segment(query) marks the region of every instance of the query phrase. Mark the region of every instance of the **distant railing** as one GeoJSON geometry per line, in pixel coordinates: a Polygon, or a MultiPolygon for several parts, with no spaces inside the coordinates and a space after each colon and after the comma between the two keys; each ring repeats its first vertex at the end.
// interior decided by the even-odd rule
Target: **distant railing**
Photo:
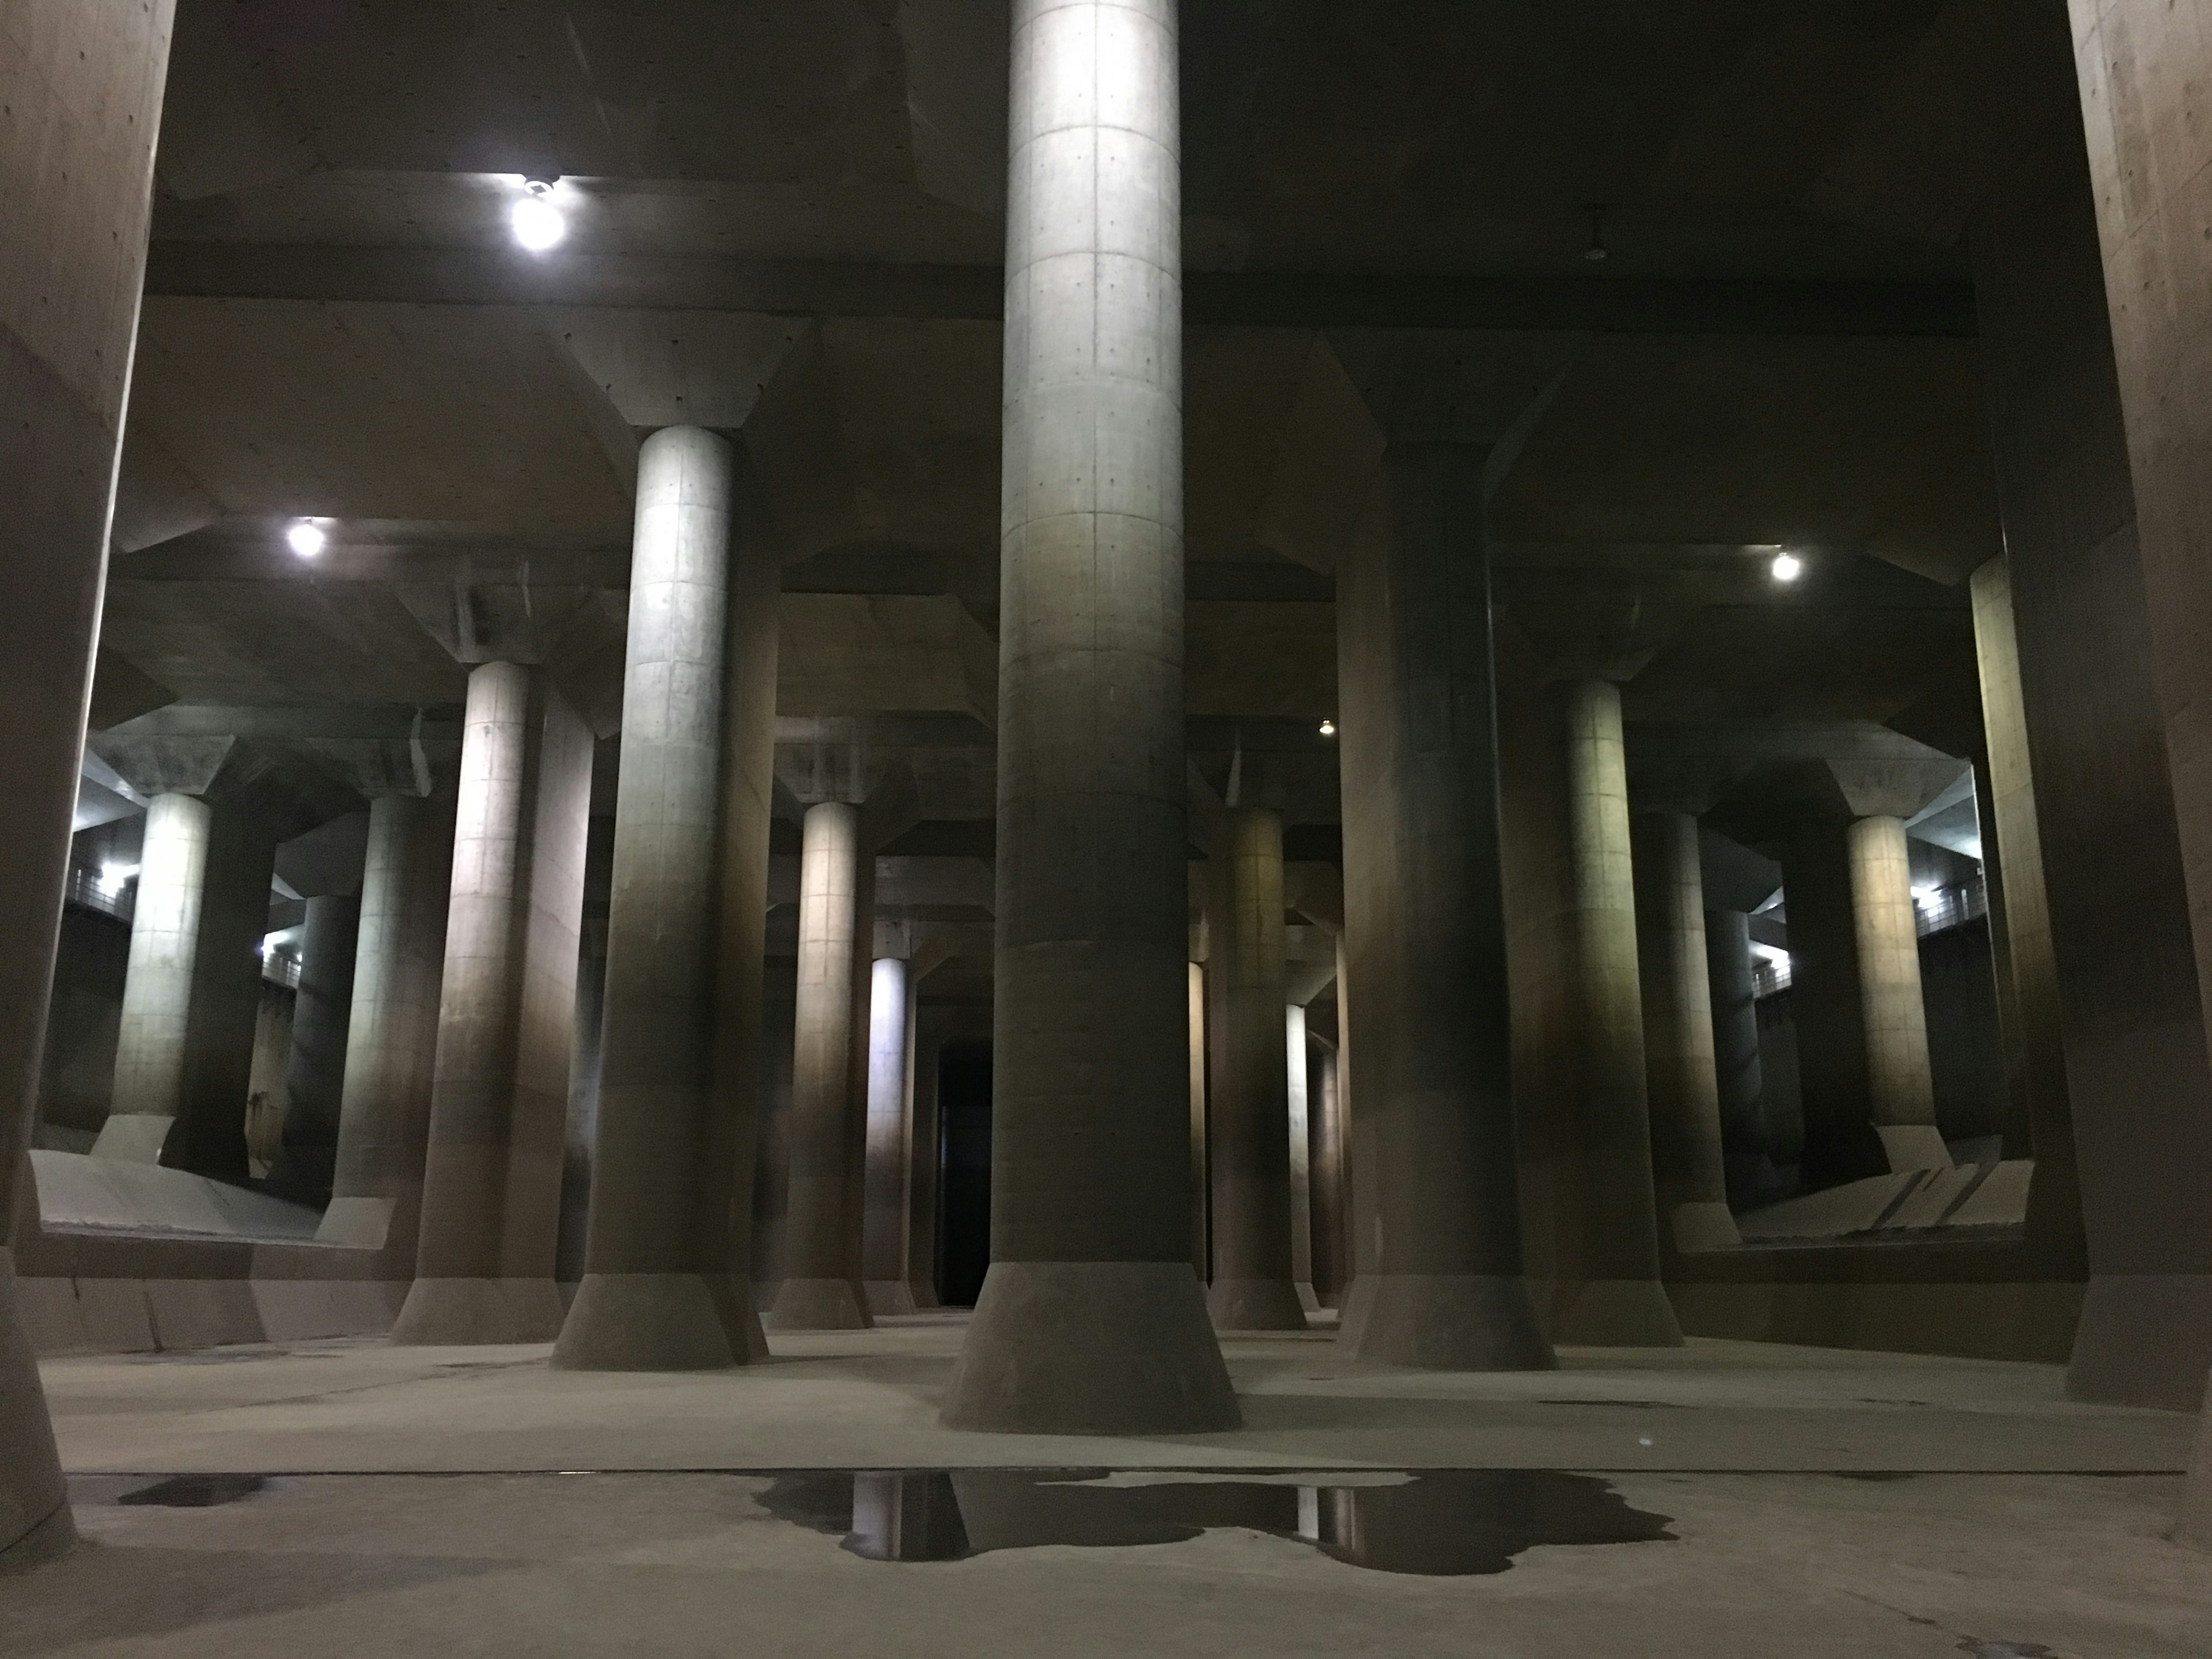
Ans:
{"type": "Polygon", "coordinates": [[[261,957],[262,976],[264,981],[296,990],[300,985],[301,965],[298,957],[276,951],[264,951],[261,957]]]}
{"type": "Polygon", "coordinates": [[[127,921],[131,920],[135,911],[136,883],[127,880],[105,879],[100,872],[78,864],[70,866],[65,898],[69,903],[127,921]]]}
{"type": "MultiPolygon", "coordinates": [[[[1916,935],[1924,938],[1962,926],[1987,915],[1986,884],[1978,879],[1960,885],[1915,890],[1916,935]]],[[[1757,955],[1753,960],[1754,995],[1761,1000],[1788,989],[1792,982],[1792,966],[1786,952],[1772,956],[1757,955]]]]}

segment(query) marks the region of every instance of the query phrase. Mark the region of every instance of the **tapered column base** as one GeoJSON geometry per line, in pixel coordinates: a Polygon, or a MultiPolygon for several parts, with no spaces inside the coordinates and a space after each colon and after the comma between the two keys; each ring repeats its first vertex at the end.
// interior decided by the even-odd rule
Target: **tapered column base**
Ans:
{"type": "Polygon", "coordinates": [[[412,1285],[389,1339],[396,1346],[497,1346],[551,1342],[561,1334],[565,1311],[557,1286],[552,1279],[416,1279],[412,1285]]]}
{"type": "Polygon", "coordinates": [[[693,1273],[586,1273],[562,1329],[550,1362],[555,1369],[586,1371],[686,1372],[731,1369],[767,1357],[767,1345],[746,1283],[693,1273]]]}
{"type": "Polygon", "coordinates": [[[1306,1313],[1296,1285],[1289,1279],[1216,1279],[1206,1292],[1206,1309],[1216,1331],[1301,1331],[1308,1328],[1306,1313]]]}
{"type": "Polygon", "coordinates": [[[1477,1371],[1547,1370],[1557,1363],[1543,1334],[1526,1280],[1520,1276],[1385,1274],[1361,1273],[1345,1297],[1338,1346],[1342,1355],[1354,1361],[1431,1370],[1477,1371]]]}
{"type": "Polygon", "coordinates": [[[2212,1552],[2212,1389],[2209,1389],[2207,1404],[2191,1471],[2185,1482],[2182,1522],[2176,1536],[2179,1540],[2212,1552]]]}
{"type": "Polygon", "coordinates": [[[902,1280],[872,1280],[864,1282],[863,1287],[866,1306],[872,1318],[909,1315],[918,1311],[910,1287],[902,1280]]]}
{"type": "Polygon", "coordinates": [[[1664,1288],[1657,1280],[1589,1280],[1561,1289],[1553,1336],[1562,1346],[1637,1347],[1680,1347],[1685,1338],[1664,1288]]]}
{"type": "Polygon", "coordinates": [[[852,1280],[787,1279],[780,1286],[776,1298],[764,1322],[769,1328],[781,1330],[848,1330],[869,1328],[872,1324],[863,1289],[852,1280]]]}
{"type": "MultiPolygon", "coordinates": [[[[0,1572],[25,1567],[66,1554],[75,1543],[76,1534],[35,1358],[18,1320],[12,1252],[0,1246],[0,1572]]],[[[23,1179],[29,1180],[27,1159],[23,1179]]]]}
{"type": "Polygon", "coordinates": [[[1117,1435],[1206,1432],[1241,1426],[1241,1414],[1195,1274],[1186,1261],[1166,1262],[997,1262],[988,1271],[941,1414],[946,1427],[983,1431],[1117,1435]]]}
{"type": "Polygon", "coordinates": [[[1685,1253],[1737,1248],[1742,1240],[1732,1212],[1724,1202],[1704,1201],[1675,1205],[1668,1213],[1669,1231],[1675,1250],[1685,1253]]]}

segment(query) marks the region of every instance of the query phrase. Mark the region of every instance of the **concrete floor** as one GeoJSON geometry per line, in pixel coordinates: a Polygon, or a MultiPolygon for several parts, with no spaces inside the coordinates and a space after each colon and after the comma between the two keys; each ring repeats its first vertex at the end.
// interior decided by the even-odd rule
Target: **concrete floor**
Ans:
{"type": "Polygon", "coordinates": [[[1320,1336],[1234,1339],[1225,1346],[1248,1413],[1241,1432],[1142,1442],[954,1435],[933,1421],[959,1329],[927,1319],[848,1335],[776,1336],[777,1359],[748,1374],[702,1378],[554,1376],[539,1350],[428,1351],[345,1342],[159,1358],[53,1360],[45,1370],[88,1547],[70,1560],[0,1583],[0,1654],[13,1656],[720,1655],[1345,1654],[1826,1656],[2192,1656],[2212,1652],[2212,1559],[2167,1541],[2193,1424],[2177,1415],[2068,1404],[2054,1368],[1697,1342],[1678,1353],[1572,1353],[1550,1375],[1469,1377],[1348,1372],[1320,1336]],[[1561,1468],[1602,1474],[1629,1505],[1668,1518],[1667,1541],[1532,1547],[1490,1577],[1413,1577],[1346,1565],[1291,1537],[1222,1527],[1183,1541],[1114,1547],[1016,1547],[951,1562],[868,1562],[760,1504],[769,1482],[745,1470],[1078,1466],[1132,1469],[1561,1468]],[[261,1492],[216,1508],[123,1506],[150,1476],[192,1471],[283,1474],[261,1492]]]}

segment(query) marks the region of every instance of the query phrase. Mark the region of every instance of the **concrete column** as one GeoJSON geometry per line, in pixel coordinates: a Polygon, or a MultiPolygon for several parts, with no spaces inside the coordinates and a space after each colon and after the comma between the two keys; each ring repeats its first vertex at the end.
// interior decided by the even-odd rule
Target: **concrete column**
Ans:
{"type": "Polygon", "coordinates": [[[453,858],[456,799],[448,793],[425,799],[386,795],[372,802],[331,1201],[317,1234],[318,1242],[382,1250],[388,1277],[410,1277],[415,1267],[431,1103],[453,858]]]}
{"type": "Polygon", "coordinates": [[[1343,1115],[1340,1086],[1340,1054],[1322,1046],[1314,1058],[1310,1162],[1312,1224],[1313,1282],[1320,1304],[1340,1306],[1346,1279],[1346,1206],[1344,1200],[1343,1115]]]}
{"type": "Polygon", "coordinates": [[[1755,968],[1751,945],[1750,915],[1736,910],[1709,910],[1704,915],[1709,994],[1711,1005],[1715,1076],[1724,1162],[1731,1190],[1754,1191],[1771,1177],[1764,1122],[1764,1086],[1759,1037],[1755,968]]]}
{"type": "Polygon", "coordinates": [[[871,1317],[916,1311],[903,1258],[908,1232],[907,1208],[912,1188],[910,1069],[912,988],[908,961],[888,956],[872,964],[866,1034],[865,1192],[862,1231],[863,1288],[871,1317]]]}
{"type": "Polygon", "coordinates": [[[1212,1257],[1209,1216],[1210,1170],[1207,1152],[1207,1084],[1208,1080],[1206,969],[1200,963],[1188,964],[1190,1149],[1191,1232],[1194,1270],[1202,1282],[1210,1279],[1212,1257]]]}
{"type": "Polygon", "coordinates": [[[94,1156],[149,1164],[160,1162],[163,1145],[181,1109],[188,1024],[212,814],[204,801],[182,794],[164,794],[149,803],[131,931],[131,950],[121,1012],[111,1109],[92,1151],[94,1156]]]}
{"type": "Polygon", "coordinates": [[[2002,556],[1978,569],[1971,581],[1987,754],[1983,819],[1998,893],[1990,908],[1993,920],[2002,914],[2008,1042],[2018,1049],[2014,1110],[2025,1119],[2027,1145],[2015,1146],[2018,1128],[2008,1125],[2007,1155],[2035,1158],[2027,1223],[2032,1247],[2078,1269],[2083,1260],[2084,1243],[2065,1038],[2065,1016],[2043,850],[2009,562],[2002,556]]]}
{"type": "Polygon", "coordinates": [[[2212,1385],[2208,1385],[2207,1399],[2194,1458],[2185,1487],[2183,1519],[2177,1536],[2183,1541],[2212,1550],[2212,1385]]]}
{"type": "Polygon", "coordinates": [[[766,1353],[749,1285],[750,1215],[760,1057],[780,567],[766,550],[735,547],[735,456],[723,439],[694,428],[656,432],[641,449],[592,1176],[585,1274],[555,1353],[559,1368],[606,1370],[708,1370],[747,1363],[766,1353]]]}
{"type": "Polygon", "coordinates": [[[313,1206],[325,1206],[333,1192],[362,910],[359,895],[325,895],[308,898],[286,1082],[286,1103],[282,1149],[268,1181],[271,1189],[313,1206]]]}
{"type": "Polygon", "coordinates": [[[1848,833],[1872,1118],[1892,1170],[1950,1167],[1952,1160],[1936,1125],[1918,953],[1916,905],[1911,892],[1910,858],[1903,822],[1890,817],[1873,817],[1854,822],[1848,833]]]}
{"type": "Polygon", "coordinates": [[[1602,1346],[1680,1346],[1682,1335],[1660,1279],[1651,1133],[1620,688],[1604,680],[1571,684],[1564,693],[1569,867],[1569,1005],[1573,1041],[1566,1063],[1566,1112],[1579,1178],[1568,1199],[1576,1212],[1571,1258],[1564,1264],[1553,1334],[1560,1341],[1602,1346]]]}
{"type": "Polygon", "coordinates": [[[854,1207],[852,1083],[854,1067],[854,977],[860,970],[860,918],[862,814],[855,805],[832,802],[814,805],[805,814],[803,838],[796,1025],[785,1274],[769,1322],[780,1329],[862,1329],[871,1323],[858,1272],[860,1216],[854,1207]]]}
{"type": "Polygon", "coordinates": [[[38,1374],[15,1315],[11,1240],[32,1187],[23,1156],[32,1129],[110,532],[113,487],[138,306],[172,11],[171,0],[121,8],[47,3],[9,8],[0,24],[0,83],[9,113],[0,123],[0,193],[12,224],[39,229],[0,238],[0,477],[8,479],[8,507],[0,515],[0,707],[9,710],[7,742],[0,746],[0,1569],[64,1553],[75,1537],[38,1374]]]}
{"type": "Polygon", "coordinates": [[[1351,1097],[1357,1273],[1346,1302],[1340,1344],[1350,1357],[1454,1370],[1541,1368],[1553,1363],[1524,1279],[1516,1118],[1511,1082],[1489,567],[1483,537],[1483,450],[1470,445],[1394,444],[1383,459],[1389,521],[1348,549],[1339,571],[1340,742],[1344,821],[1346,973],[1339,980],[1344,1030],[1358,1066],[1351,1097]]]}
{"type": "Polygon", "coordinates": [[[245,1125],[262,976],[259,951],[267,932],[277,835],[272,799],[245,792],[213,805],[185,1042],[179,1116],[162,1151],[163,1163],[224,1182],[242,1185],[250,1178],[245,1125]]]}
{"type": "Polygon", "coordinates": [[[1948,1167],[1949,1158],[1936,1126],[1918,969],[1917,929],[1903,826],[1895,817],[1878,817],[1804,827],[1784,852],[1784,886],[1793,970],[1793,1000],[1805,1117],[1804,1186],[1812,1190],[1895,1170],[1948,1167]]]}
{"type": "Polygon", "coordinates": [[[915,988],[910,986],[909,1021],[915,1036],[908,1046],[910,1120],[905,1269],[909,1292],[916,1310],[931,1310],[941,1306],[936,1282],[940,1166],[939,1069],[943,1037],[924,1024],[915,988]]]}
{"type": "Polygon", "coordinates": [[[1297,1004],[1288,1004],[1285,1012],[1285,1041],[1286,1066],[1291,1279],[1305,1314],[1317,1311],[1320,1305],[1315,1285],[1311,1170],[1312,1097],[1306,1009],[1297,1004]]]}
{"type": "Polygon", "coordinates": [[[1208,944],[1211,1012],[1210,1161],[1213,1256],[1207,1307],[1218,1329],[1305,1329],[1306,1321],[1294,1279],[1288,1073],[1285,1043],[1285,972],[1281,821],[1273,811],[1237,809],[1225,813],[1217,858],[1208,944]]]}
{"type": "Polygon", "coordinates": [[[1651,1116],[1654,1175],[1659,1205],[1675,1249],[1684,1250],[1726,1248],[1741,1242],[1728,1203],[1698,823],[1688,812],[1649,811],[1637,816],[1635,855],[1636,902],[1647,1080],[1651,1116]]]}
{"type": "Polygon", "coordinates": [[[1195,1275],[1188,1271],[1188,805],[1182,702],[1182,484],[1179,74],[1176,0],[1017,0],[1012,9],[1002,526],[993,1260],[944,1409],[953,1427],[1038,1431],[1201,1431],[1240,1420],[1195,1275]]]}
{"type": "Polygon", "coordinates": [[[492,662],[470,674],[416,1272],[392,1338],[399,1344],[450,1345],[549,1341],[560,1331],[563,1310],[554,1279],[592,752],[592,734],[539,669],[492,662]]]}
{"type": "MultiPolygon", "coordinates": [[[[2203,143],[2202,123],[2176,104],[2201,88],[2201,36],[2172,27],[2183,13],[2130,2],[2087,11],[2069,40],[2063,13],[2043,20],[2048,52],[2081,67],[2089,144],[2059,122],[2022,153],[1977,218],[1972,238],[1984,368],[2054,954],[2089,1279],[2067,1381],[2074,1398],[2196,1411],[2212,1358],[2212,1073],[2203,1004],[2207,927],[2196,878],[2206,769],[2173,744],[2180,709],[2170,670],[2193,664],[2203,610],[2179,584],[2203,578],[2202,562],[2176,550],[2192,530],[2174,511],[2203,485],[2202,471],[2154,435],[2193,430],[2188,400],[2146,394],[2151,380],[2192,372],[2207,360],[2183,335],[2203,310],[2201,290],[2177,291],[2201,270],[2202,253],[2166,262],[2167,252],[2205,246],[2170,188],[2176,149],[2203,143]],[[2139,62],[2108,82],[2100,66],[2132,24],[2157,41],[2155,73],[2139,62]]],[[[2035,1187],[2061,1149],[2038,1144],[2035,1187]]],[[[2031,1224],[2047,1200],[2031,1188],[2031,1224]]]]}

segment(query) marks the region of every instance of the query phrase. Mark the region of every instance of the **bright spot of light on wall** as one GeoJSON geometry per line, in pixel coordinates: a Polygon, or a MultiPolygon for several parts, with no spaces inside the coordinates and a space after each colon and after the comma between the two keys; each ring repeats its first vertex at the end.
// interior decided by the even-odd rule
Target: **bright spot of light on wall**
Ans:
{"type": "Polygon", "coordinates": [[[112,898],[119,895],[125,885],[139,873],[139,866],[111,862],[103,866],[97,881],[97,886],[103,896],[112,898]]]}
{"type": "Polygon", "coordinates": [[[1775,580],[1784,583],[1794,582],[1802,574],[1804,567],[1801,558],[1785,550],[1776,555],[1771,565],[1771,574],[1775,580]]]}
{"type": "Polygon", "coordinates": [[[329,541],[328,531],[322,520],[307,519],[297,521],[288,530],[286,537],[288,545],[295,555],[304,559],[315,559],[325,551],[329,541]]]}
{"type": "Polygon", "coordinates": [[[1940,890],[1931,885],[1920,885],[1911,888],[1911,896],[1916,904],[1923,908],[1933,908],[1940,898],[1940,890]]]}
{"type": "Polygon", "coordinates": [[[1325,719],[1321,724],[1318,729],[1321,735],[1325,738],[1334,738],[1337,733],[1337,725],[1332,719],[1325,719]]]}
{"type": "Polygon", "coordinates": [[[529,252],[540,255],[559,246],[566,238],[568,228],[566,216],[552,199],[554,184],[542,180],[532,180],[526,186],[526,194],[514,204],[510,212],[510,227],[518,245],[529,252]]]}

